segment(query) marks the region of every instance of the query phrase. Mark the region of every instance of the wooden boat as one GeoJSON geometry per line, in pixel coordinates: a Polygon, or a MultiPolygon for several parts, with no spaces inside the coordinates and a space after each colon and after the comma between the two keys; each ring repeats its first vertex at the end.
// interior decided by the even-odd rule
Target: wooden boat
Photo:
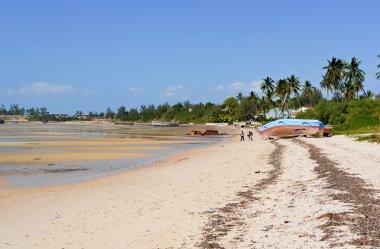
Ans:
{"type": "Polygon", "coordinates": [[[202,131],[196,130],[191,130],[190,135],[193,136],[200,136],[215,135],[219,135],[219,134],[218,130],[206,130],[202,131]]]}
{"type": "Polygon", "coordinates": [[[325,136],[331,135],[332,129],[325,126],[322,122],[318,120],[300,119],[280,119],[275,121],[274,121],[260,127],[259,128],[259,134],[264,137],[270,138],[279,137],[286,137],[307,136],[312,136],[321,134],[325,136]]]}
{"type": "Polygon", "coordinates": [[[177,122],[165,122],[153,121],[152,124],[152,126],[165,127],[179,127],[179,123],[177,122]]]}

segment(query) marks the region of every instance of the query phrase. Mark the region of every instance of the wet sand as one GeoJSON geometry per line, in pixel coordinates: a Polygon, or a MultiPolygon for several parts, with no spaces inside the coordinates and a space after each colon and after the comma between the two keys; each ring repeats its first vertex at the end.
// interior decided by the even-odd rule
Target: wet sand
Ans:
{"type": "Polygon", "coordinates": [[[1,248],[331,248],[380,248],[379,225],[379,213],[378,182],[375,178],[380,169],[374,165],[379,165],[379,145],[357,142],[350,138],[338,136],[330,138],[309,139],[303,138],[263,141],[255,132],[253,141],[240,142],[236,136],[232,141],[221,143],[205,148],[183,152],[153,166],[81,183],[61,186],[25,189],[0,189],[0,226],[1,248]],[[354,183],[349,186],[345,187],[347,183],[354,183]]]}
{"type": "Polygon", "coordinates": [[[105,152],[101,151],[97,152],[82,152],[78,153],[72,152],[43,153],[39,152],[29,153],[2,153],[0,165],[21,165],[44,164],[54,164],[66,162],[94,161],[101,160],[111,160],[123,158],[127,158],[144,157],[148,155],[147,153],[125,153],[105,152]]]}
{"type": "MultiPolygon", "coordinates": [[[[7,125],[0,127],[0,177],[6,177],[11,187],[16,186],[22,187],[55,184],[71,183],[128,170],[132,168],[150,165],[176,152],[205,144],[212,143],[212,139],[191,137],[186,136],[189,128],[157,128],[149,126],[122,126],[110,124],[105,125],[56,123],[52,124],[30,123],[7,125]]],[[[215,140],[224,138],[216,138],[215,140]]]]}

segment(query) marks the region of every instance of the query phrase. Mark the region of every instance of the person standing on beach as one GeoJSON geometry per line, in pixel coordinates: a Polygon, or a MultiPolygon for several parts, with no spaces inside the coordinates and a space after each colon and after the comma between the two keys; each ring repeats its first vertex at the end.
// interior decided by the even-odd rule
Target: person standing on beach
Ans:
{"type": "Polygon", "coordinates": [[[246,140],[244,138],[244,132],[242,130],[240,135],[241,137],[241,141],[242,141],[246,140]]]}
{"type": "Polygon", "coordinates": [[[251,131],[249,131],[248,134],[249,141],[253,141],[253,132],[251,131]]]}

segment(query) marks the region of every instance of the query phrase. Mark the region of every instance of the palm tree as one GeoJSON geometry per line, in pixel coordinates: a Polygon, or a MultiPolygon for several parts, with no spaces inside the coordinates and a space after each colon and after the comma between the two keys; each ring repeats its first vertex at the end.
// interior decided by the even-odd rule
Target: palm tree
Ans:
{"type": "MultiPolygon", "coordinates": [[[[264,79],[260,86],[262,91],[265,95],[265,102],[267,102],[263,105],[269,109],[273,104],[273,102],[272,98],[274,94],[275,88],[275,84],[274,80],[270,77],[269,76],[264,79]]],[[[265,117],[265,111],[264,113],[264,119],[265,117]]]]}
{"type": "MultiPolygon", "coordinates": [[[[380,72],[377,72],[376,75],[378,80],[380,80],[380,72]]],[[[378,63],[377,68],[380,68],[380,64],[379,65],[378,63]]],[[[380,55],[378,55],[376,56],[380,58],[380,55]]]]}
{"type": "Polygon", "coordinates": [[[365,97],[370,99],[374,97],[375,95],[375,93],[373,91],[369,90],[367,90],[365,97]]]}
{"type": "Polygon", "coordinates": [[[275,83],[272,78],[268,77],[264,79],[263,80],[263,81],[260,86],[262,91],[266,94],[269,92],[273,92],[274,90],[274,83],[275,83]]]}
{"type": "Polygon", "coordinates": [[[259,97],[254,91],[250,91],[248,96],[248,100],[249,98],[252,102],[252,105],[257,109],[259,97]]]}
{"type": "MultiPolygon", "coordinates": [[[[306,80],[304,85],[302,89],[302,95],[303,95],[310,98],[313,94],[316,89],[315,87],[311,85],[310,81],[306,80]]],[[[309,98],[310,102],[309,104],[312,104],[310,99],[309,98]]]]}
{"type": "Polygon", "coordinates": [[[302,94],[305,96],[310,96],[312,95],[314,90],[315,90],[315,87],[312,86],[310,82],[311,81],[306,80],[304,85],[302,89],[302,94]]]}
{"type": "Polygon", "coordinates": [[[236,99],[237,99],[240,104],[243,98],[243,95],[240,91],[236,97],[236,99]]]}
{"type": "Polygon", "coordinates": [[[347,63],[340,59],[338,59],[334,57],[333,56],[330,62],[328,59],[328,66],[322,68],[327,70],[324,76],[323,77],[324,84],[326,84],[327,88],[328,89],[332,89],[334,90],[334,94],[335,96],[339,96],[338,91],[340,91],[342,83],[343,78],[344,78],[346,66],[347,63]]]}
{"type": "Polygon", "coordinates": [[[356,93],[357,98],[359,98],[359,89],[360,91],[361,89],[366,97],[366,91],[365,93],[363,83],[365,79],[364,74],[366,73],[358,67],[362,61],[358,61],[357,58],[353,57],[350,64],[347,65],[346,79],[346,83],[344,85],[350,87],[348,88],[354,87],[353,88],[356,93]]]}
{"type": "Polygon", "coordinates": [[[298,78],[294,74],[292,75],[286,79],[287,82],[289,86],[289,92],[287,98],[287,99],[290,98],[291,94],[293,94],[295,96],[299,106],[300,106],[299,98],[299,94],[298,93],[300,90],[300,82],[298,78]]]}
{"type": "Polygon", "coordinates": [[[260,98],[259,97],[258,104],[259,110],[263,112],[264,119],[266,119],[266,111],[269,107],[267,105],[267,101],[265,97],[264,96],[260,98]]]}
{"type": "Polygon", "coordinates": [[[326,94],[328,100],[329,98],[329,91],[332,91],[332,89],[328,82],[327,83],[324,79],[320,82],[320,86],[322,90],[326,90],[326,94]]]}
{"type": "Polygon", "coordinates": [[[283,79],[279,79],[281,80],[278,80],[275,91],[276,95],[280,98],[281,107],[281,111],[283,114],[283,109],[284,109],[287,98],[290,94],[291,90],[290,91],[290,86],[287,81],[288,80],[283,79]]]}
{"type": "Polygon", "coordinates": [[[289,85],[289,96],[292,92],[296,97],[298,97],[298,93],[300,90],[300,82],[298,78],[298,76],[297,78],[294,74],[292,75],[291,76],[287,78],[287,81],[289,85]]]}
{"type": "Polygon", "coordinates": [[[344,97],[347,101],[354,99],[356,90],[355,87],[356,86],[348,81],[347,81],[343,83],[341,87],[341,92],[343,93],[344,97]]]}
{"type": "Polygon", "coordinates": [[[249,94],[249,98],[255,100],[255,101],[259,98],[257,94],[253,91],[250,91],[249,94]]]}

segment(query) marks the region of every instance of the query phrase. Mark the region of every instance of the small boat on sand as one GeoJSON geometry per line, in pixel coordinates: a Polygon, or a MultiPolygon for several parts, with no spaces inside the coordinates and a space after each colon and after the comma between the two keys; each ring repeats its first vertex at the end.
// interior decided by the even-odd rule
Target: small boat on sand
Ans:
{"type": "Polygon", "coordinates": [[[327,128],[322,122],[318,120],[300,119],[281,119],[274,121],[260,127],[259,128],[259,134],[264,137],[270,138],[279,137],[286,137],[307,136],[313,136],[321,134],[324,136],[327,136],[331,135],[331,128],[327,128]]]}
{"type": "Polygon", "coordinates": [[[153,121],[152,124],[152,126],[163,127],[179,127],[179,123],[177,122],[165,122],[153,121]]]}
{"type": "Polygon", "coordinates": [[[219,134],[218,130],[206,130],[202,131],[196,130],[191,130],[189,135],[194,136],[202,136],[215,135],[219,135],[219,134]]]}

